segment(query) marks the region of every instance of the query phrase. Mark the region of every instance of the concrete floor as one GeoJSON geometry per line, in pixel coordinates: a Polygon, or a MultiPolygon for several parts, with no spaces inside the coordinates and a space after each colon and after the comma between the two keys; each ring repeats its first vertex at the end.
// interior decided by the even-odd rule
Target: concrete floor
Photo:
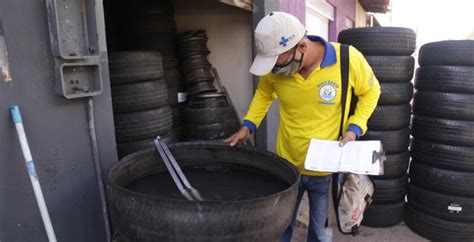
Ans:
{"type": "MultiPolygon", "coordinates": [[[[334,210],[331,205],[333,201],[330,201],[329,225],[333,234],[333,242],[344,242],[348,241],[361,242],[427,242],[430,241],[416,234],[402,222],[395,226],[388,228],[374,228],[363,226],[360,229],[360,234],[354,237],[350,235],[344,235],[339,232],[336,224],[335,223],[334,210]]],[[[309,208],[306,193],[299,208],[297,223],[292,240],[292,242],[306,242],[308,219],[308,214],[309,208]]]]}
{"type": "MultiPolygon", "coordinates": [[[[337,227],[332,229],[333,235],[333,242],[344,242],[348,241],[359,242],[428,242],[429,240],[423,238],[413,232],[402,222],[398,225],[390,228],[372,228],[364,226],[360,228],[360,234],[354,237],[349,235],[344,235],[340,233],[337,229],[337,227]]],[[[306,242],[307,228],[297,227],[295,231],[294,236],[291,242],[306,242]]]]}

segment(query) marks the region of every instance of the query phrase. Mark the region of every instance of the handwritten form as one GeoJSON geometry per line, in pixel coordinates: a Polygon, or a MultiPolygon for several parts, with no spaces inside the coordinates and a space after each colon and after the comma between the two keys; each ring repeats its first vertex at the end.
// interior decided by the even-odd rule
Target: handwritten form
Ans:
{"type": "Polygon", "coordinates": [[[346,143],[346,145],[342,147],[339,146],[339,141],[334,141],[311,139],[305,162],[305,169],[314,171],[327,172],[346,172],[358,174],[377,175],[383,174],[383,159],[374,157],[374,152],[381,152],[381,141],[354,141],[346,143]]]}

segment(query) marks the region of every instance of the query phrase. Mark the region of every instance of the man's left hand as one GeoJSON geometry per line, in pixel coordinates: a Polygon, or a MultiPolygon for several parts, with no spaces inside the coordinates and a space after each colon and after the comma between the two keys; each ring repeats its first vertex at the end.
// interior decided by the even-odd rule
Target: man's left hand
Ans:
{"type": "Polygon", "coordinates": [[[356,135],[353,131],[346,131],[343,136],[344,137],[341,137],[339,144],[340,147],[344,146],[347,142],[351,141],[355,141],[357,136],[356,135]]]}

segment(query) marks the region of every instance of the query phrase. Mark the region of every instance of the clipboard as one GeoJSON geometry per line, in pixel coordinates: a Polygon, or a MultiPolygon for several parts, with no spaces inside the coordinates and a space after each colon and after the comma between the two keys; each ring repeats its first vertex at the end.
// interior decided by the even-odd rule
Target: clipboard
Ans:
{"type": "Polygon", "coordinates": [[[345,172],[357,174],[372,175],[383,175],[383,163],[386,159],[385,152],[382,150],[381,141],[376,140],[366,141],[354,141],[348,142],[345,146],[341,147],[339,145],[339,141],[335,141],[311,139],[307,155],[305,161],[304,166],[306,170],[324,172],[345,172]]]}

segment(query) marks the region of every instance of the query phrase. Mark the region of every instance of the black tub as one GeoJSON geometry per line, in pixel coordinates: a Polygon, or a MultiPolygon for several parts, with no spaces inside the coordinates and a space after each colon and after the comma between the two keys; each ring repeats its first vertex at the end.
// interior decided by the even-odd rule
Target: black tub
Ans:
{"type": "MultiPolygon", "coordinates": [[[[143,150],[127,156],[109,170],[107,189],[111,218],[115,228],[125,241],[174,241],[179,242],[194,241],[222,241],[269,242],[278,241],[281,235],[290,223],[295,204],[300,175],[292,165],[283,159],[271,153],[246,146],[240,146],[233,148],[224,143],[218,142],[189,142],[172,144],[170,148],[183,170],[205,167],[225,167],[260,175],[264,175],[280,180],[279,184],[286,184],[280,190],[259,197],[258,195],[233,200],[217,199],[206,194],[209,188],[204,191],[194,183],[192,177],[188,177],[192,185],[200,191],[206,201],[200,202],[195,202],[184,200],[180,197],[167,198],[133,191],[129,185],[158,173],[165,172],[165,165],[154,149],[143,150]]],[[[156,184],[158,190],[161,184],[156,184]]]]}

